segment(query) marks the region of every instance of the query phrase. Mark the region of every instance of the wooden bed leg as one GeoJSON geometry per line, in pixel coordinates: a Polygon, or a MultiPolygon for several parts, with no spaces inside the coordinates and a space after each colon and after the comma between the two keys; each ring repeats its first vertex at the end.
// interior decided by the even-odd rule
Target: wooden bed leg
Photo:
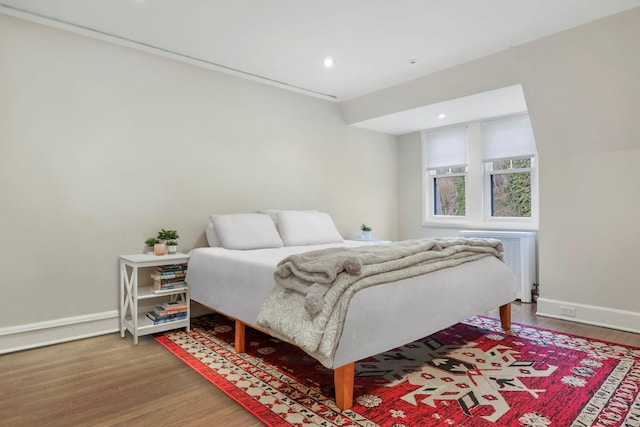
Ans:
{"type": "Polygon", "coordinates": [[[235,349],[236,353],[243,353],[245,350],[245,333],[246,325],[239,320],[235,320],[235,349]]]}
{"type": "Polygon", "coordinates": [[[502,328],[506,331],[510,331],[511,329],[511,305],[512,304],[508,303],[507,304],[500,306],[499,310],[501,323],[502,328]]]}
{"type": "Polygon", "coordinates": [[[353,393],[355,370],[355,362],[350,363],[334,369],[334,380],[336,400],[337,407],[343,410],[350,409],[353,404],[353,393]]]}

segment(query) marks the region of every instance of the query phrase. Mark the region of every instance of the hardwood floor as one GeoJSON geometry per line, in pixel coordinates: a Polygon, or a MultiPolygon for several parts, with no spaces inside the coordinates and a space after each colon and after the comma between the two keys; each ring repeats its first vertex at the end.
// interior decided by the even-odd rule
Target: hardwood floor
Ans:
{"type": "MultiPolygon", "coordinates": [[[[0,426],[163,426],[168,425],[191,426],[263,426],[260,421],[158,344],[149,336],[141,337],[139,345],[134,346],[130,335],[123,339],[116,333],[42,348],[0,355],[0,426]]],[[[535,316],[535,304],[514,303],[512,309],[512,321],[582,336],[640,347],[640,334],[636,334],[535,316]]],[[[497,309],[487,315],[498,317],[497,309]]]]}

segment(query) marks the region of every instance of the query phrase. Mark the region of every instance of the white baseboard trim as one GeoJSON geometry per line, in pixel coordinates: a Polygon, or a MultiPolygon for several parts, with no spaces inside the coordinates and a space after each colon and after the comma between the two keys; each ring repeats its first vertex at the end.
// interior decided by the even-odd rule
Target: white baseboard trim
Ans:
{"type": "Polygon", "coordinates": [[[635,312],[604,307],[580,304],[572,302],[539,298],[537,301],[537,315],[582,323],[636,333],[640,333],[640,312],[635,312]],[[574,310],[575,316],[563,314],[574,310]]]}
{"type": "MultiPolygon", "coordinates": [[[[106,312],[89,314],[90,315],[77,316],[35,323],[0,328],[0,354],[7,353],[34,348],[102,335],[120,331],[120,321],[118,309],[106,312]]],[[[191,317],[199,316],[211,313],[211,311],[198,304],[192,304],[191,317]]]]}
{"type": "Polygon", "coordinates": [[[65,318],[35,323],[0,328],[0,354],[12,352],[49,345],[111,333],[118,332],[120,328],[119,310],[65,318]]]}

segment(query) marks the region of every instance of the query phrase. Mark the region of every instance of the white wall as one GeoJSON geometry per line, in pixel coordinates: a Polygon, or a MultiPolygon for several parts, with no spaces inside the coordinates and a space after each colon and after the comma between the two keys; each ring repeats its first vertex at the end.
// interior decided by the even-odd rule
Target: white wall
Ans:
{"type": "Polygon", "coordinates": [[[49,329],[63,329],[66,324],[87,323],[86,329],[69,333],[87,335],[117,328],[118,286],[117,255],[142,252],[144,240],[163,228],[178,229],[182,252],[205,244],[204,228],[211,213],[247,212],[267,208],[316,208],[329,212],[345,237],[354,237],[362,221],[373,226],[377,238],[397,239],[397,151],[394,137],[346,126],[336,104],[185,64],[131,49],[0,15],[0,201],[4,245],[0,245],[1,268],[0,349],[66,338],[66,331],[57,339],[49,329]]]}
{"type": "MultiPolygon", "coordinates": [[[[640,291],[636,255],[640,232],[638,223],[640,216],[640,140],[637,123],[640,116],[640,7],[624,13],[530,43],[341,104],[348,123],[352,123],[420,106],[520,83],[523,87],[539,153],[540,189],[539,275],[541,298],[537,310],[542,314],[560,317],[560,306],[576,307],[577,320],[640,331],[640,291]]],[[[416,135],[405,135],[399,139],[401,238],[454,232],[454,230],[428,230],[420,227],[420,138],[416,135]]]]}

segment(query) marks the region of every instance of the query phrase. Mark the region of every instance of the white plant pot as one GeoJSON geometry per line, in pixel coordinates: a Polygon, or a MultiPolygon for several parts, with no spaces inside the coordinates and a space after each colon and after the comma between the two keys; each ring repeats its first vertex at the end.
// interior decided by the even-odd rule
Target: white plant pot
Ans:
{"type": "Polygon", "coordinates": [[[372,240],[372,231],[362,231],[362,238],[365,240],[372,240]]]}
{"type": "Polygon", "coordinates": [[[177,245],[168,245],[167,248],[169,254],[173,254],[177,253],[177,245]]]}

